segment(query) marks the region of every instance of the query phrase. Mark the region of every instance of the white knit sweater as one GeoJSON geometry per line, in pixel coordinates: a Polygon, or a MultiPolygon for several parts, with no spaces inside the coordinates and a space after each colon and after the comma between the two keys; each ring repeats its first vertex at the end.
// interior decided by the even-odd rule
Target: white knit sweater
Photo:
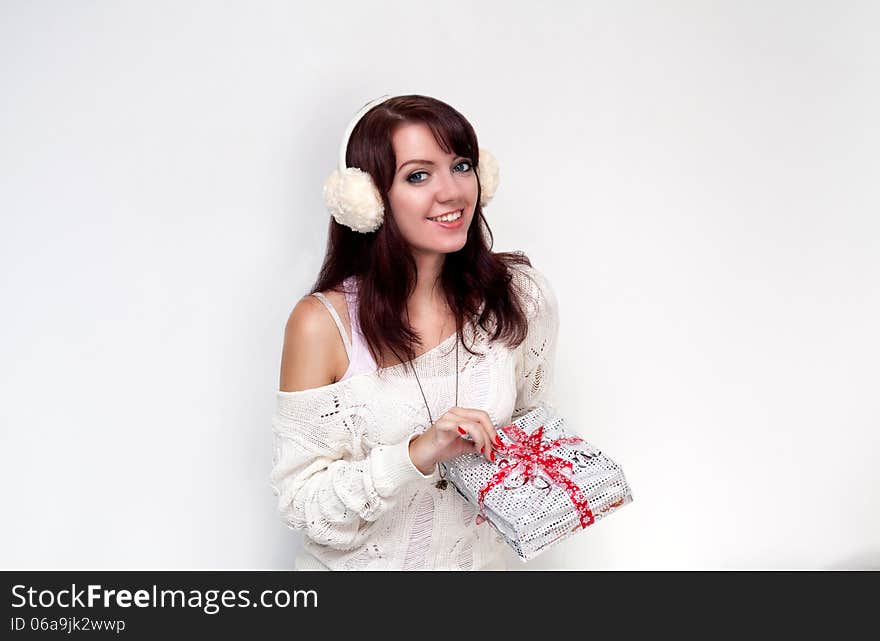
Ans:
{"type": "MultiPolygon", "coordinates": [[[[507,569],[508,547],[489,523],[475,525],[476,509],[450,486],[443,490],[434,486],[440,474],[423,475],[409,459],[409,442],[430,426],[423,398],[413,373],[400,364],[316,388],[294,392],[277,391],[277,407],[272,419],[275,447],[270,480],[282,519],[290,528],[303,532],[303,550],[294,562],[297,569],[365,570],[470,570],[507,569]]],[[[513,282],[522,294],[529,322],[527,340],[513,351],[500,342],[489,343],[486,332],[465,325],[464,340],[485,356],[473,356],[459,344],[459,406],[486,410],[496,428],[506,425],[545,399],[552,403],[552,378],[559,321],[557,299],[544,275],[533,267],[515,266],[513,282]]],[[[455,405],[455,335],[413,361],[434,420],[455,405]]]]}

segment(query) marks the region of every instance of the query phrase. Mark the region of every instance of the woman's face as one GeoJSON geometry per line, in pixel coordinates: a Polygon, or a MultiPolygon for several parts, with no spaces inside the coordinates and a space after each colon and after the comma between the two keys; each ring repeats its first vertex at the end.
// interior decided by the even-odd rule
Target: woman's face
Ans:
{"type": "Polygon", "coordinates": [[[415,253],[448,253],[460,250],[465,244],[468,230],[474,215],[478,190],[478,179],[470,161],[466,157],[443,153],[430,130],[424,123],[405,123],[396,129],[392,137],[392,143],[396,158],[396,169],[392,186],[388,194],[394,220],[415,253]],[[429,219],[446,214],[462,212],[459,219],[449,222],[436,222],[429,219]]]}

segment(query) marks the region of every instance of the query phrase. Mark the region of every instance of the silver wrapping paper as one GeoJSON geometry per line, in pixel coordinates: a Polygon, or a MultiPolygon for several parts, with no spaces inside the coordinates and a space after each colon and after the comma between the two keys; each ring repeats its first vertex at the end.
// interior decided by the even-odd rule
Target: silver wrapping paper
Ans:
{"type": "MultiPolygon", "coordinates": [[[[496,456],[495,462],[490,462],[481,454],[469,454],[441,464],[446,478],[463,497],[479,509],[478,498],[481,489],[487,486],[501,469],[519,464],[515,471],[485,494],[483,506],[485,517],[515,551],[523,562],[527,562],[552,546],[632,501],[632,494],[621,467],[586,440],[575,443],[566,443],[545,451],[536,459],[526,457],[529,447],[518,456],[496,456]],[[581,490],[580,499],[586,499],[586,511],[579,511],[571,497],[572,492],[551,473],[546,473],[545,468],[564,466],[559,460],[570,462],[571,470],[564,475],[581,490]],[[525,467],[535,475],[526,481],[525,467]],[[534,463],[539,460],[550,462],[549,466],[534,463]]],[[[543,403],[512,423],[528,436],[543,426],[540,447],[543,451],[553,440],[579,436],[566,429],[564,420],[552,406],[543,403]]],[[[503,427],[498,429],[503,445],[513,446],[516,439],[507,432],[517,432],[503,427]]]]}

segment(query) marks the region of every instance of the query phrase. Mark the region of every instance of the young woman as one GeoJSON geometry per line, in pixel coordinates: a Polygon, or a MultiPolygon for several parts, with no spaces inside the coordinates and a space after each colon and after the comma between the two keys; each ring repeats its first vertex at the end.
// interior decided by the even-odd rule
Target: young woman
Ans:
{"type": "Polygon", "coordinates": [[[277,408],[272,420],[276,448],[271,479],[284,523],[305,535],[296,569],[360,570],[365,569],[507,569],[508,547],[491,525],[478,525],[477,510],[442,479],[441,464],[464,454],[478,454],[496,464],[497,430],[549,397],[558,323],[556,299],[546,279],[522,253],[492,253],[491,234],[483,212],[497,185],[497,166],[488,151],[480,150],[473,128],[457,110],[436,99],[416,94],[372,100],[351,122],[341,145],[339,169],[325,182],[324,197],[332,214],[327,251],[316,285],[295,305],[285,328],[277,408]]]}

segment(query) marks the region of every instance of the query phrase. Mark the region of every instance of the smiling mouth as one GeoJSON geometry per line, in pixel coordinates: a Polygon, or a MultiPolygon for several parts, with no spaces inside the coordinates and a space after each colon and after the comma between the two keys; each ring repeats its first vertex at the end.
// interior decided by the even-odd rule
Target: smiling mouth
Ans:
{"type": "Polygon", "coordinates": [[[458,210],[451,213],[445,214],[432,218],[427,219],[436,222],[453,222],[457,220],[463,216],[463,210],[458,210]]]}

